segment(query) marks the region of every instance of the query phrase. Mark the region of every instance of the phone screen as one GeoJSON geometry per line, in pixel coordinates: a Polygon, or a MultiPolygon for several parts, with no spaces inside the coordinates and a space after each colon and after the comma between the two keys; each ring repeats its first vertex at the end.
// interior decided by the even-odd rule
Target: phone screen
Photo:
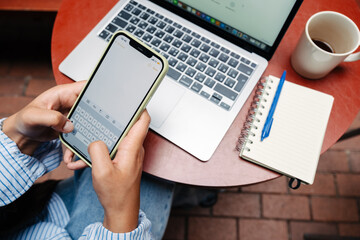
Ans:
{"type": "Polygon", "coordinates": [[[163,63],[161,59],[132,39],[125,35],[121,34],[114,37],[97,67],[85,89],[80,96],[76,106],[69,117],[74,125],[74,131],[68,134],[63,134],[63,140],[77,151],[86,160],[91,161],[87,150],[89,143],[99,140],[103,141],[111,152],[115,146],[138,109],[163,69],[163,63]]]}

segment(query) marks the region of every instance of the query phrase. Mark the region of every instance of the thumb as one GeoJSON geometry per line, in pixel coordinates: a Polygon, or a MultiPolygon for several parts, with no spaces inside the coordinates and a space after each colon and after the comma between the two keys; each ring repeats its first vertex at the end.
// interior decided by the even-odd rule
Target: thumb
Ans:
{"type": "Polygon", "coordinates": [[[65,116],[61,113],[57,111],[53,110],[37,108],[33,108],[28,110],[28,114],[31,115],[31,123],[29,124],[50,127],[59,132],[62,132],[67,133],[73,131],[74,127],[71,121],[65,116]]]}
{"type": "Polygon", "coordinates": [[[100,141],[95,141],[97,142],[93,142],[89,145],[88,150],[92,163],[93,173],[96,174],[106,174],[109,170],[113,168],[113,166],[112,162],[110,158],[108,149],[104,142],[100,141]]]}

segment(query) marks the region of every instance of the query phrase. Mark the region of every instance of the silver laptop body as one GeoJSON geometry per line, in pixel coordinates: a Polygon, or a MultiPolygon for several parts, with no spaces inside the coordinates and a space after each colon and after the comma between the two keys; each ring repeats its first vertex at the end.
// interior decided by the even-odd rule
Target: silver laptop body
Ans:
{"type": "MultiPolygon", "coordinates": [[[[76,81],[88,79],[107,45],[112,33],[121,29],[127,30],[164,55],[169,61],[170,69],[168,74],[151,100],[147,108],[152,119],[151,124],[151,129],[200,160],[205,161],[209,160],[266,68],[269,60],[275,50],[300,4],[298,0],[281,0],[273,1],[278,3],[289,2],[283,18],[278,24],[280,28],[272,44],[264,44],[265,40],[261,41],[261,37],[254,38],[204,13],[205,5],[212,4],[220,2],[203,0],[199,1],[137,0],[120,0],[70,54],[66,57],[59,67],[61,72],[76,81]],[[265,56],[260,56],[261,52],[266,52],[265,56]],[[192,22],[191,17],[197,20],[192,22]]],[[[229,6],[224,6],[224,11],[241,8],[241,1],[230,1],[229,6]]],[[[257,6],[244,6],[253,11],[257,6]]],[[[257,24],[263,24],[260,19],[257,24]]],[[[134,66],[134,71],[140,70],[134,66]]],[[[272,12],[267,8],[265,12],[272,12]]]]}

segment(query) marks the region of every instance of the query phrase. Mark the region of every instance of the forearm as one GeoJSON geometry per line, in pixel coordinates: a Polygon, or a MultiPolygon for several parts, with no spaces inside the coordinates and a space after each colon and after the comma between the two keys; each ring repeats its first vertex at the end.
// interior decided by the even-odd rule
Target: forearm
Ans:
{"type": "Polygon", "coordinates": [[[50,142],[43,144],[35,151],[34,156],[30,156],[21,152],[16,143],[5,134],[4,132],[0,131],[0,186],[0,206],[6,205],[14,201],[27,191],[40,176],[53,169],[58,165],[62,155],[61,154],[60,144],[56,142],[50,142]]]}

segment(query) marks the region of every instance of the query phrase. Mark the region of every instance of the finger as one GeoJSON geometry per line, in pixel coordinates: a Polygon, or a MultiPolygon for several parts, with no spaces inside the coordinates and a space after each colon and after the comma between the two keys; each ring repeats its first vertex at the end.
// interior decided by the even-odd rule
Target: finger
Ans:
{"type": "Polygon", "coordinates": [[[150,122],[150,117],[146,109],[141,115],[137,122],[133,125],[125,139],[127,139],[127,141],[130,141],[133,145],[138,146],[142,146],[147,134],[150,122]]]}
{"type": "Polygon", "coordinates": [[[65,164],[68,164],[72,162],[73,161],[74,153],[69,149],[65,149],[63,156],[63,162],[64,160],[65,164]]]}
{"type": "Polygon", "coordinates": [[[59,132],[68,133],[72,131],[73,131],[74,127],[70,120],[58,111],[38,108],[28,108],[26,112],[24,117],[28,119],[29,120],[28,124],[32,126],[39,126],[50,127],[59,132]]]}
{"type": "Polygon", "coordinates": [[[88,167],[88,165],[82,160],[76,160],[78,161],[71,162],[67,164],[66,164],[68,169],[71,170],[77,170],[82,169],[86,167],[88,167]]]}
{"type": "Polygon", "coordinates": [[[100,141],[96,141],[96,142],[91,143],[88,148],[88,150],[92,163],[93,173],[95,174],[99,174],[105,171],[107,172],[108,170],[113,168],[112,162],[110,158],[108,149],[104,142],[100,141]]]}

